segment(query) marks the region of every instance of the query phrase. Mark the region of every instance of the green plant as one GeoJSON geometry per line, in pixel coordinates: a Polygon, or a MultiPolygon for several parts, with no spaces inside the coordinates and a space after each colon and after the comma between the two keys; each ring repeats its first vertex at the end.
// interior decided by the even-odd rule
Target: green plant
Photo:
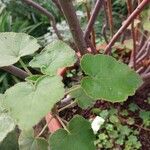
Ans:
{"type": "MultiPolygon", "coordinates": [[[[47,46],[43,49],[41,53],[34,57],[32,61],[28,64],[32,67],[40,68],[41,72],[46,75],[33,75],[23,62],[21,57],[31,54],[38,50],[39,46],[36,39],[32,37],[22,33],[0,33],[1,45],[1,54],[0,65],[1,67],[14,64],[19,60],[23,67],[30,75],[25,82],[18,83],[9,89],[3,94],[2,98],[4,107],[8,110],[8,114],[13,118],[14,123],[18,125],[22,132],[28,131],[46,115],[50,109],[52,109],[56,103],[64,97],[65,92],[62,81],[61,82],[62,78],[57,75],[57,71],[59,68],[72,66],[76,60],[75,54],[71,48],[68,45],[61,41],[57,41],[47,46]]],[[[113,102],[121,102],[126,100],[129,95],[133,95],[135,91],[141,83],[140,77],[134,71],[130,69],[125,65],[117,61],[113,58],[111,56],[99,55],[94,56],[89,53],[82,58],[81,62],[81,66],[84,72],[89,75],[81,80],[81,85],[74,87],[67,91],[68,95],[71,92],[76,92],[72,96],[77,98],[77,102],[81,102],[84,107],[88,106],[97,99],[101,98],[113,102]],[[89,104],[85,100],[81,95],[76,93],[81,91],[81,89],[84,96],[89,97],[89,104]],[[97,89],[103,89],[102,93],[97,89]],[[99,68],[100,64],[102,66],[99,68]],[[109,95],[106,93],[109,92],[109,95]],[[90,84],[94,86],[88,85],[90,84]]],[[[79,130],[77,129],[72,129],[83,122],[84,125],[80,125],[86,127],[87,123],[87,128],[84,134],[87,134],[86,139],[83,143],[79,144],[79,147],[83,147],[83,149],[87,149],[84,144],[88,144],[92,137],[93,137],[92,132],[88,133],[90,129],[90,124],[81,117],[77,117],[72,120],[68,128],[66,126],[65,130],[56,132],[55,134],[51,136],[50,144],[53,150],[58,149],[55,141],[60,140],[64,135],[69,134],[74,130],[79,130]]],[[[70,148],[70,145],[67,146],[65,140],[61,144],[65,146],[64,149],[70,148]]],[[[68,137],[66,140],[70,140],[70,143],[74,142],[73,138],[68,137]]],[[[79,141],[83,138],[80,133],[77,138],[79,141]]],[[[95,149],[93,144],[93,146],[88,145],[89,149],[95,149]]],[[[43,145],[44,146],[43,142],[38,142],[39,146],[43,145]]],[[[78,146],[78,142],[77,140],[74,147],[78,146]]],[[[111,122],[115,119],[111,115],[111,122]]],[[[4,131],[5,137],[7,135],[4,131]]],[[[53,113],[56,114],[55,110],[53,113]]]]}
{"type": "MultiPolygon", "coordinates": [[[[142,42],[138,45],[139,50],[136,54],[136,44],[134,20],[149,2],[149,0],[143,0],[132,13],[132,4],[127,0],[129,16],[114,36],[114,29],[112,9],[112,5],[111,0],[105,2],[100,0],[95,2],[91,1],[88,3],[84,0],[84,4],[93,4],[94,8],[91,12],[86,6],[86,10],[88,21],[84,32],[83,32],[78,19],[75,8],[72,1],[68,0],[53,0],[60,12],[64,14],[73,38],[73,42],[69,41],[70,46],[62,40],[64,39],[59,32],[56,21],[60,20],[54,15],[42,6],[47,6],[45,1],[38,1],[39,3],[29,0],[22,1],[35,9],[43,16],[39,18],[35,11],[33,14],[28,7],[24,13],[16,10],[12,11],[13,17],[19,13],[30,20],[29,24],[37,23],[42,21],[41,29],[45,30],[49,21],[58,39],[45,46],[41,46],[35,38],[24,33],[6,32],[0,33],[0,68],[26,81],[21,82],[14,78],[16,84],[8,88],[11,85],[5,83],[8,89],[0,97],[0,132],[2,135],[0,139],[0,148],[5,150],[14,149],[56,150],[60,149],[65,150],[96,150],[96,148],[104,148],[108,149],[123,148],[127,150],[134,149],[139,149],[141,145],[137,138],[138,132],[131,127],[134,126],[146,130],[149,125],[149,112],[141,111],[140,116],[143,120],[143,124],[145,127],[137,125],[134,118],[132,118],[130,113],[134,113],[139,109],[132,105],[129,106],[130,111],[125,110],[121,111],[121,103],[125,102],[129,96],[134,96],[137,89],[141,90],[147,84],[150,77],[148,65],[140,65],[149,58],[149,39],[141,39],[142,42]],[[127,65],[121,61],[116,59],[111,55],[112,51],[112,47],[120,36],[127,28],[131,24],[130,28],[133,40],[133,46],[130,46],[131,52],[128,57],[131,57],[127,65]],[[70,118],[65,120],[61,115],[65,109],[75,106],[84,110],[92,109],[93,105],[101,102],[101,107],[105,107],[116,106],[117,109],[103,110],[100,114],[98,122],[95,131],[93,125],[94,120],[91,124],[89,118],[96,115],[89,115],[86,120],[83,116],[74,116],[74,109],[72,110],[73,114],[70,118]],[[108,20],[110,32],[108,36],[112,39],[108,42],[106,30],[106,21],[104,24],[103,36],[107,44],[103,51],[98,52],[96,48],[96,43],[94,25],[99,12],[102,6],[109,11],[104,13],[108,20]],[[65,75],[63,74],[64,68],[70,70],[76,67],[79,69],[79,76],[76,83],[75,81],[69,89],[65,83],[65,75]],[[49,124],[53,119],[57,120],[61,129],[52,134],[47,133],[44,137],[43,133],[49,124]],[[45,120],[41,119],[49,113],[51,117],[49,121],[46,118],[46,124],[38,133],[35,129],[45,120]],[[24,59],[29,58],[33,59],[24,63],[24,59]],[[99,134],[95,135],[97,130],[99,134]],[[98,131],[99,126],[102,128],[98,131]],[[70,103],[68,105],[68,98],[70,103]]],[[[15,3],[7,2],[9,3],[25,7],[22,2],[19,1],[15,3]]],[[[19,21],[14,28],[19,28],[20,24],[19,21]]],[[[39,34],[33,33],[38,36],[44,33],[40,30],[39,34]]],[[[5,75],[0,78],[4,82],[5,75]]],[[[7,24],[7,14],[4,20],[7,24]]],[[[115,56],[119,58],[119,53],[115,56]]]]}
{"type": "Polygon", "coordinates": [[[139,140],[138,139],[139,132],[137,130],[133,129],[126,125],[123,125],[120,120],[116,110],[112,108],[113,109],[107,110],[101,110],[99,114],[99,116],[103,117],[105,120],[105,122],[101,127],[98,133],[97,134],[97,139],[95,142],[96,146],[99,148],[114,149],[118,147],[119,147],[126,150],[137,149],[137,150],[141,148],[141,144],[139,140]]]}

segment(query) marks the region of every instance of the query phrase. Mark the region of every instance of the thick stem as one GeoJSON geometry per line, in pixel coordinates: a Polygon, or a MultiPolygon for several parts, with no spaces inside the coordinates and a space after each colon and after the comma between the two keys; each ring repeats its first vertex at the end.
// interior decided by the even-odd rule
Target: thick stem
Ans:
{"type": "Polygon", "coordinates": [[[76,14],[75,9],[71,0],[59,0],[59,2],[63,11],[65,16],[70,28],[72,35],[76,45],[77,46],[79,51],[80,51],[81,55],[83,55],[88,52],[87,51],[86,49],[87,49],[86,43],[83,36],[83,32],[80,26],[80,24],[76,14]]]}
{"type": "Polygon", "coordinates": [[[31,6],[36,9],[43,14],[48,17],[48,19],[52,22],[52,26],[58,38],[58,39],[62,40],[62,37],[59,32],[56,26],[56,22],[54,16],[48,11],[40,5],[37,3],[31,0],[23,0],[23,2],[24,2],[30,6],[31,6]]]}
{"type": "Polygon", "coordinates": [[[150,0],[143,0],[141,3],[132,13],[127,19],[120,29],[118,31],[113,37],[105,49],[105,54],[111,53],[111,48],[115,43],[120,36],[127,28],[132,22],[141,12],[144,8],[146,6],[150,3],[150,0]]]}
{"type": "Polygon", "coordinates": [[[10,73],[15,76],[19,77],[19,78],[24,80],[28,75],[28,73],[24,71],[19,68],[16,67],[12,65],[13,66],[9,66],[3,67],[1,69],[9,73],[10,73]]]}

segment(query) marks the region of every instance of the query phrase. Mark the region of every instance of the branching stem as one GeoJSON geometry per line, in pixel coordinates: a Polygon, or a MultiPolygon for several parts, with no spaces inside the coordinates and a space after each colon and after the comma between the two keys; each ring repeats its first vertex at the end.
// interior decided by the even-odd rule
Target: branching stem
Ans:
{"type": "Polygon", "coordinates": [[[145,6],[147,6],[150,2],[150,0],[143,0],[140,4],[132,13],[127,19],[125,22],[118,31],[113,37],[105,49],[105,54],[111,53],[111,48],[115,43],[120,36],[127,28],[137,16],[141,13],[145,6]]]}
{"type": "Polygon", "coordinates": [[[59,32],[56,25],[55,17],[48,11],[40,5],[37,3],[31,0],[23,0],[23,2],[24,2],[30,6],[31,6],[36,9],[40,12],[46,16],[47,16],[50,21],[51,23],[52,21],[52,26],[58,38],[58,39],[62,40],[62,37],[59,32]]]}

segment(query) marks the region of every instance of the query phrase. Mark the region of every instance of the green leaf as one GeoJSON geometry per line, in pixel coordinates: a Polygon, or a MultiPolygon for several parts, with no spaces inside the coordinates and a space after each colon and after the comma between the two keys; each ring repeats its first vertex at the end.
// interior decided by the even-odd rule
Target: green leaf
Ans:
{"type": "Polygon", "coordinates": [[[150,32],[150,6],[149,8],[144,10],[141,15],[142,15],[142,22],[144,30],[146,30],[150,32]]]}
{"type": "Polygon", "coordinates": [[[101,99],[112,102],[120,102],[124,101],[130,96],[134,94],[137,88],[141,85],[142,81],[139,75],[135,73],[135,72],[126,65],[120,62],[116,61],[113,57],[99,54],[100,55],[96,55],[86,54],[88,55],[84,55],[81,61],[81,66],[83,70],[88,76],[83,78],[81,82],[82,87],[89,96],[94,98],[95,99],[101,99]]]}
{"type": "Polygon", "coordinates": [[[0,67],[7,66],[11,65],[17,62],[23,56],[29,55],[32,54],[40,48],[39,44],[38,44],[36,39],[24,33],[16,33],[10,32],[6,32],[4,33],[0,33],[0,67]]]}
{"type": "Polygon", "coordinates": [[[86,108],[90,106],[91,106],[91,105],[94,100],[94,99],[86,95],[86,94],[83,89],[79,86],[75,86],[77,87],[75,89],[77,90],[74,90],[70,93],[71,97],[75,98],[75,99],[80,107],[82,108],[86,108]]]}
{"type": "Polygon", "coordinates": [[[14,130],[15,126],[15,125],[11,117],[9,116],[7,115],[9,114],[3,113],[1,114],[0,115],[0,143],[6,138],[8,134],[14,130]]]}
{"type": "Polygon", "coordinates": [[[137,111],[139,108],[137,104],[133,103],[132,102],[129,106],[129,110],[133,112],[137,111]]]}
{"type": "Polygon", "coordinates": [[[46,76],[39,78],[35,84],[33,84],[29,82],[25,82],[19,83],[9,89],[5,92],[4,103],[4,104],[9,111],[10,115],[14,118],[16,122],[22,130],[27,130],[40,121],[40,119],[50,111],[55,103],[59,101],[64,95],[64,90],[62,82],[61,83],[62,78],[57,76],[49,77],[50,76],[46,76]]]}
{"type": "Polygon", "coordinates": [[[32,131],[24,132],[22,132],[19,138],[19,149],[22,150],[48,150],[48,142],[43,138],[38,138],[34,137],[34,134],[33,129],[32,131]]]}
{"type": "Polygon", "coordinates": [[[96,150],[95,146],[94,145],[94,135],[89,122],[80,116],[75,116],[70,122],[68,126],[69,134],[66,130],[62,129],[61,129],[57,131],[53,134],[52,135],[49,139],[50,147],[51,150],[96,150]]]}
{"type": "Polygon", "coordinates": [[[2,143],[0,143],[0,150],[19,150],[18,141],[18,136],[16,131],[14,129],[13,131],[9,133],[5,139],[4,139],[2,143]]]}
{"type": "Polygon", "coordinates": [[[76,61],[75,53],[73,49],[71,48],[65,43],[62,41],[58,40],[46,46],[42,52],[33,58],[33,59],[29,64],[31,67],[36,68],[40,68],[42,72],[42,73],[50,75],[54,75],[56,74],[58,69],[65,67],[68,67],[73,65],[76,61]]]}
{"type": "Polygon", "coordinates": [[[42,75],[32,75],[30,76],[29,76],[25,79],[27,82],[36,83],[37,81],[42,75]]]}
{"type": "Polygon", "coordinates": [[[3,94],[0,94],[0,115],[4,110],[4,108],[2,104],[3,102],[3,94]]]}
{"type": "Polygon", "coordinates": [[[150,126],[150,111],[140,111],[140,116],[142,119],[145,126],[150,126]]]}

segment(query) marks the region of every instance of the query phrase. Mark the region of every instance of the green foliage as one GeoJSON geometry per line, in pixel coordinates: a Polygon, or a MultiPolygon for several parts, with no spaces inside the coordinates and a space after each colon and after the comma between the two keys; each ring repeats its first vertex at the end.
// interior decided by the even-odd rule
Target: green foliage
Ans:
{"type": "Polygon", "coordinates": [[[82,150],[96,150],[95,146],[94,145],[94,135],[91,128],[90,123],[85,119],[79,116],[75,116],[70,122],[67,128],[67,131],[63,129],[61,129],[57,131],[51,136],[50,135],[49,141],[51,150],[82,150]]]}
{"type": "Polygon", "coordinates": [[[63,85],[61,81],[61,77],[54,76],[52,77],[46,76],[38,79],[36,83],[32,84],[31,82],[22,82],[17,84],[9,89],[5,92],[4,100],[4,104],[6,108],[8,108],[10,114],[15,121],[18,126],[23,130],[28,130],[32,128],[35,124],[39,122],[41,118],[48,113],[51,108],[52,110],[53,105],[57,102],[62,98],[64,94],[64,90],[63,85]],[[31,118],[33,119],[28,119],[31,118]]]}
{"type": "Polygon", "coordinates": [[[58,69],[60,69],[66,67],[73,66],[76,61],[75,53],[72,49],[71,47],[70,47],[65,43],[61,41],[57,40],[45,47],[41,53],[35,56],[31,62],[29,63],[31,67],[36,68],[40,68],[42,73],[50,75],[54,75],[57,74],[58,69]]]}
{"type": "Polygon", "coordinates": [[[118,62],[112,57],[104,55],[96,55],[86,54],[88,55],[84,55],[81,61],[81,66],[83,70],[88,76],[83,78],[81,82],[82,87],[89,96],[94,98],[95,99],[102,99],[107,101],[116,102],[121,102],[126,100],[128,96],[130,96],[134,94],[136,89],[141,85],[142,81],[139,75],[137,74],[126,65],[120,62],[118,62]]]}
{"type": "Polygon", "coordinates": [[[18,141],[18,134],[14,131],[12,131],[12,133],[11,131],[3,141],[4,142],[0,143],[0,150],[19,150],[18,141]]]}
{"type": "Polygon", "coordinates": [[[149,26],[150,22],[150,7],[147,8],[147,9],[142,12],[142,22],[144,30],[149,31],[150,33],[150,24],[149,26]]]}
{"type": "Polygon", "coordinates": [[[82,88],[83,87],[77,86],[76,86],[71,89],[75,89],[77,90],[72,90],[71,94],[70,92],[71,97],[75,98],[75,102],[76,100],[78,104],[81,108],[86,108],[92,105],[92,103],[94,100],[94,99],[90,97],[86,94],[82,88]]]}
{"type": "Polygon", "coordinates": [[[19,137],[19,149],[22,150],[48,150],[48,142],[43,138],[35,137],[34,134],[33,130],[31,131],[22,132],[20,136],[19,137]]]}
{"type": "Polygon", "coordinates": [[[123,125],[120,121],[117,113],[115,109],[111,109],[109,110],[103,110],[99,113],[99,117],[100,116],[105,118],[105,124],[101,127],[100,131],[97,135],[97,139],[95,142],[97,148],[114,149],[115,149],[118,144],[122,149],[129,150],[133,149],[136,150],[140,150],[141,144],[138,140],[137,135],[139,134],[138,131],[133,129],[126,125],[123,125]]]}
{"type": "Polygon", "coordinates": [[[5,113],[1,113],[3,114],[0,114],[0,136],[1,134],[0,139],[0,143],[6,138],[8,134],[14,130],[15,126],[14,122],[13,122],[12,118],[5,113]]]}
{"type": "Polygon", "coordinates": [[[0,33],[0,67],[7,66],[11,65],[17,62],[23,56],[29,55],[33,53],[38,50],[40,46],[39,45],[37,42],[37,40],[30,36],[26,34],[22,33],[19,33],[8,32],[4,33],[0,33]]]}
{"type": "Polygon", "coordinates": [[[150,111],[140,111],[140,117],[142,118],[144,126],[145,125],[146,126],[150,126],[150,111]]]}

